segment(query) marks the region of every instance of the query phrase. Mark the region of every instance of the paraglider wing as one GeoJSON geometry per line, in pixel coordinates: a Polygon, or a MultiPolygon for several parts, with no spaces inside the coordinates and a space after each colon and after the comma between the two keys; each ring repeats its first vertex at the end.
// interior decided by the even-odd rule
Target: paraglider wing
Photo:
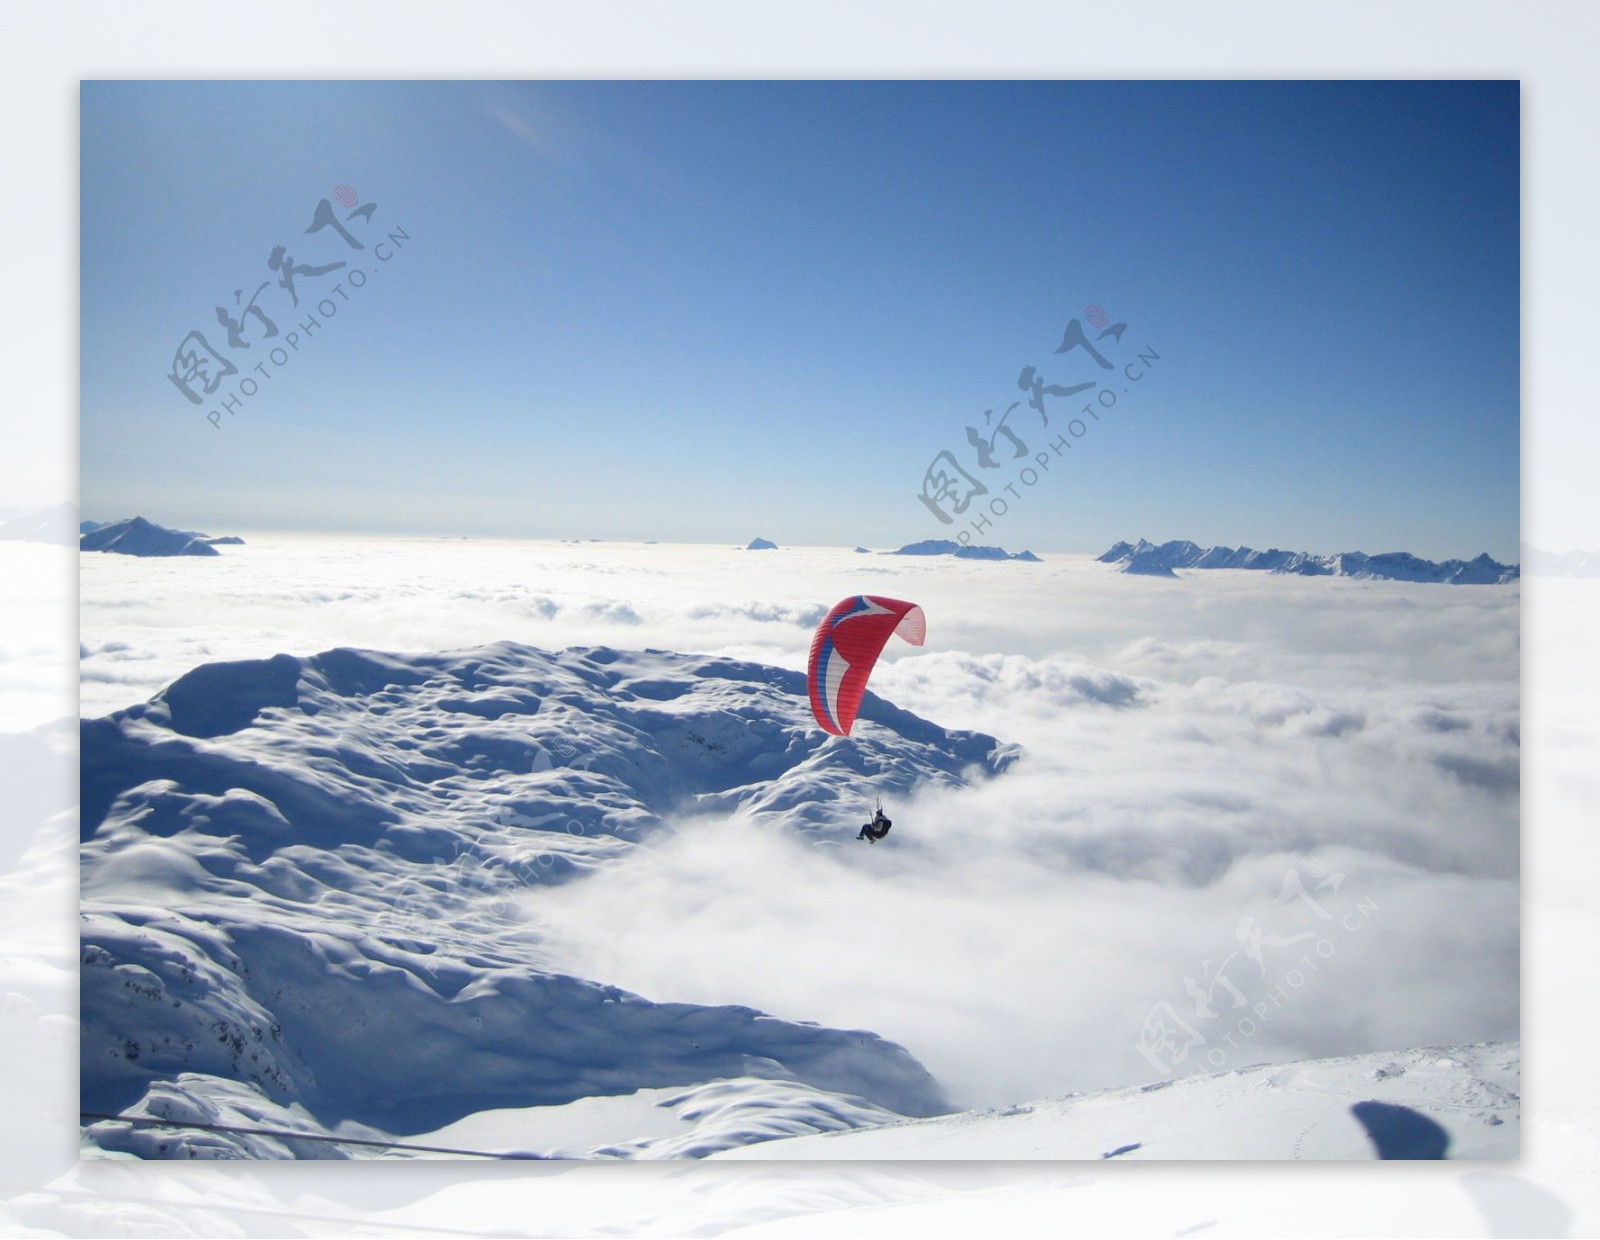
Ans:
{"type": "Polygon", "coordinates": [[[832,608],[816,630],[809,656],[808,681],[811,704],[819,725],[830,733],[848,737],[872,670],[889,636],[896,633],[911,644],[921,646],[926,636],[925,616],[916,604],[880,596],[858,595],[844,599],[832,608]]]}

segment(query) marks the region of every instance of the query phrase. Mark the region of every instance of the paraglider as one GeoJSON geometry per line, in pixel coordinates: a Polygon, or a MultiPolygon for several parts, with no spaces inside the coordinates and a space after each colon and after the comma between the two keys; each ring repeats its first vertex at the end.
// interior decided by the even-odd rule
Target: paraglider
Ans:
{"type": "MultiPolygon", "coordinates": [[[[812,642],[808,664],[808,689],[813,712],[820,726],[829,733],[848,738],[857,715],[871,673],[889,637],[894,633],[913,645],[922,646],[926,635],[925,617],[919,605],[882,596],[856,595],[839,601],[821,621],[812,642]]],[[[884,838],[892,825],[879,802],[872,821],[863,825],[856,838],[874,844],[884,838]]]]}
{"type": "Polygon", "coordinates": [[[860,706],[870,674],[891,634],[896,634],[917,647],[924,644],[926,633],[925,617],[919,605],[880,596],[856,595],[839,601],[824,618],[813,637],[808,664],[808,687],[814,715],[824,731],[848,737],[860,706]]]}
{"type": "Polygon", "coordinates": [[[885,815],[880,802],[877,808],[872,821],[863,825],[856,839],[866,839],[869,843],[876,843],[887,835],[892,825],[892,821],[885,815]]]}

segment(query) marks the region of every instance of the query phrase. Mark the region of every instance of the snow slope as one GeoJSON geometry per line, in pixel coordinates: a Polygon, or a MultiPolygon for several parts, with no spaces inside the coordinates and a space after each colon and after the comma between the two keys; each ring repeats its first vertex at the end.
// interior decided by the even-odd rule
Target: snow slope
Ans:
{"type": "MultiPolygon", "coordinates": [[[[871,1033],[775,1019],[748,1007],[664,1003],[551,969],[511,897],[576,878],[673,830],[666,819],[707,812],[828,844],[853,836],[863,796],[961,784],[1007,767],[1016,750],[978,733],[950,732],[868,694],[851,743],[817,731],[799,673],[725,658],[603,649],[543,650],[505,643],[450,654],[397,656],[350,649],[199,666],[146,703],[82,725],[81,1094],[83,1109],[319,1133],[414,1134],[439,1130],[477,1113],[722,1083],[723,1095],[688,1094],[676,1106],[713,1118],[713,1130],[687,1136],[696,1153],[739,1139],[941,1112],[947,1105],[937,1084],[906,1050],[871,1033]]],[[[88,1129],[90,1147],[173,1157],[339,1157],[326,1145],[103,1122],[88,1129]]],[[[649,1147],[650,1135],[608,1131],[604,1144],[649,1147]]]]}
{"type": "Polygon", "coordinates": [[[730,1150],[712,1157],[748,1159],[1018,1159],[1231,1160],[1418,1158],[1513,1159],[1520,1155],[1520,1044],[1488,1043],[1353,1056],[1283,1065],[1267,1065],[1012,1106],[819,1135],[730,1150]]]}

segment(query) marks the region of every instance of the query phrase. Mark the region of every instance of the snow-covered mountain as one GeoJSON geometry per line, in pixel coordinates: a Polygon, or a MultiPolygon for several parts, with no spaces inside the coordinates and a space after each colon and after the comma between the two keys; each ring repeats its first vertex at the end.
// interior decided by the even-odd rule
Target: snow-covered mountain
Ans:
{"type": "Polygon", "coordinates": [[[980,560],[1013,560],[1037,563],[1041,560],[1029,550],[1011,554],[997,546],[966,545],[952,540],[930,539],[907,545],[886,554],[914,556],[950,555],[957,558],[980,560]]]}
{"type": "Polygon", "coordinates": [[[1524,547],[1524,563],[1530,576],[1559,576],[1593,578],[1600,577],[1600,552],[1582,550],[1554,553],[1531,547],[1524,547]]]}
{"type": "MultiPolygon", "coordinates": [[[[509,901],[579,877],[711,814],[830,847],[852,838],[863,802],[930,784],[954,787],[1004,771],[1018,751],[984,734],[948,731],[869,694],[850,742],[816,730],[801,674],[728,658],[587,648],[555,653],[504,643],[450,654],[400,656],[350,649],[199,666],[146,703],[82,725],[81,1105],[88,1112],[382,1139],[426,1133],[513,1108],[564,1109],[553,1143],[572,1153],[705,1153],[749,1140],[940,1113],[948,1108],[939,1085],[906,1050],[872,1033],[773,1018],[747,1007],[665,1003],[550,968],[539,939],[509,901]],[[644,1110],[659,1119],[633,1129],[616,1117],[644,1110]],[[603,1132],[593,1149],[571,1135],[603,1132]]],[[[101,1122],[88,1129],[88,1147],[170,1157],[341,1157],[351,1150],[312,1141],[101,1122]]]]}
{"type": "Polygon", "coordinates": [[[79,537],[73,526],[77,521],[77,510],[74,504],[66,502],[42,508],[14,514],[0,521],[0,540],[43,542],[71,545],[79,537]]]}
{"type": "Polygon", "coordinates": [[[1121,571],[1134,574],[1172,577],[1175,569],[1238,568],[1313,576],[1332,576],[1452,584],[1499,584],[1519,579],[1519,566],[1501,564],[1484,553],[1469,561],[1452,559],[1442,562],[1429,561],[1401,551],[1369,556],[1357,551],[1325,556],[1274,549],[1260,551],[1244,546],[1236,548],[1219,545],[1205,549],[1188,540],[1174,540],[1157,546],[1141,538],[1136,544],[1120,541],[1096,558],[1101,562],[1119,565],[1121,571]]]}
{"type": "Polygon", "coordinates": [[[81,535],[79,543],[80,550],[113,552],[138,556],[214,556],[219,554],[205,535],[190,531],[172,530],[137,516],[102,526],[81,535]]]}

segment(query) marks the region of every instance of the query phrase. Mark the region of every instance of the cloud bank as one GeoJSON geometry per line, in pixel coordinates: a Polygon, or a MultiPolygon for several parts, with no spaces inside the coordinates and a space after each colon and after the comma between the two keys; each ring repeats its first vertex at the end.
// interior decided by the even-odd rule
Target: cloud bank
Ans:
{"type": "Polygon", "coordinates": [[[673,546],[251,538],[249,546],[200,564],[84,563],[84,713],[138,701],[197,662],[353,645],[405,650],[449,649],[489,640],[711,651],[800,668],[817,618],[837,598],[863,589],[919,601],[930,618],[927,648],[889,647],[871,690],[946,727],[981,729],[1027,751],[1003,779],[889,806],[897,827],[885,846],[817,841],[740,818],[686,817],[671,840],[520,905],[559,966],[667,1001],[749,1004],[789,1019],[872,1030],[907,1046],[963,1104],[993,1103],[1272,1060],[1518,1036],[1518,586],[1466,590],[1393,582],[1276,578],[1222,571],[1174,581],[1125,577],[1080,556],[1033,565],[863,556],[846,550],[785,548],[764,554],[673,546]]]}

